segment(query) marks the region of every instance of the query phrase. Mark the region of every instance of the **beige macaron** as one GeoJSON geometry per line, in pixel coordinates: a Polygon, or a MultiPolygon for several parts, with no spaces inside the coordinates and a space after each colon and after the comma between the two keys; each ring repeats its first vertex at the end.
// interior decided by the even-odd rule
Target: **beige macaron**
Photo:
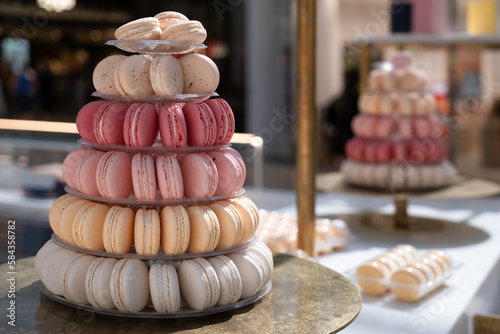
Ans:
{"type": "Polygon", "coordinates": [[[63,294],[66,299],[74,303],[84,305],[89,303],[87,296],[85,287],[86,283],[86,274],[89,267],[96,257],[89,255],[80,253],[68,261],[67,261],[62,269],[60,277],[60,283],[63,290],[63,294]]]}
{"type": "Polygon", "coordinates": [[[103,237],[103,229],[105,218],[110,208],[106,205],[93,202],[89,202],[82,206],[75,215],[72,226],[72,231],[73,237],[77,245],[81,248],[99,251],[104,250],[103,237]]]}
{"type": "Polygon", "coordinates": [[[119,95],[120,93],[115,86],[115,82],[114,78],[115,72],[116,67],[127,57],[122,55],[113,55],[108,57],[107,57],[100,61],[95,68],[92,77],[94,86],[97,92],[102,94],[119,95]]]}
{"type": "Polygon", "coordinates": [[[110,278],[110,287],[111,297],[114,304],[119,310],[130,312],[139,312],[145,308],[150,297],[149,280],[149,274],[147,266],[143,261],[136,259],[120,259],[114,266],[110,278]]]}
{"type": "Polygon", "coordinates": [[[115,36],[117,40],[157,40],[161,34],[162,30],[160,27],[160,23],[158,19],[154,17],[146,17],[129,22],[117,28],[115,32],[115,36]]]}
{"type": "Polygon", "coordinates": [[[177,312],[180,308],[181,302],[179,282],[176,269],[172,264],[162,264],[156,263],[151,266],[149,273],[149,283],[152,303],[155,309],[158,313],[172,313],[177,312]]]}
{"type": "Polygon", "coordinates": [[[409,266],[399,270],[391,276],[391,292],[399,299],[405,301],[415,301],[419,299],[423,294],[423,287],[427,282],[425,275],[418,269],[413,266],[409,266]]]}
{"type": "Polygon", "coordinates": [[[150,75],[150,66],[151,62],[149,58],[143,55],[132,55],[121,61],[115,70],[114,78],[115,86],[118,91],[121,95],[142,96],[154,95],[155,93],[151,84],[150,75]]]}
{"type": "Polygon", "coordinates": [[[110,285],[110,281],[112,270],[119,259],[98,257],[90,265],[87,271],[85,280],[86,280],[85,288],[88,300],[93,307],[109,309],[115,307],[111,297],[110,285]]]}
{"type": "Polygon", "coordinates": [[[195,43],[199,44],[204,42],[207,37],[207,33],[203,26],[200,22],[196,21],[188,21],[173,25],[164,30],[160,36],[160,39],[169,41],[180,42],[186,42],[195,43]]]}
{"type": "Polygon", "coordinates": [[[105,217],[103,229],[103,240],[105,251],[112,253],[128,253],[133,243],[134,237],[134,231],[135,213],[129,208],[125,207],[113,206],[109,210],[105,217]]]}
{"type": "Polygon", "coordinates": [[[42,264],[46,257],[47,257],[53,252],[59,249],[61,249],[61,247],[53,242],[50,238],[39,250],[36,255],[35,258],[34,267],[35,265],[35,271],[38,277],[41,278],[41,272],[42,264]]]}
{"type": "Polygon", "coordinates": [[[232,204],[223,201],[219,201],[208,205],[215,213],[220,227],[220,239],[215,249],[217,250],[230,248],[236,246],[241,239],[244,229],[243,221],[239,212],[232,204]]]}
{"type": "Polygon", "coordinates": [[[183,76],[183,72],[178,60],[174,56],[169,55],[155,57],[152,61],[150,67],[150,74],[151,84],[156,95],[171,95],[182,94],[184,82],[183,76]]]}
{"type": "Polygon", "coordinates": [[[177,205],[179,206],[167,206],[163,208],[160,214],[161,228],[161,246],[163,253],[172,255],[185,253],[188,247],[190,238],[190,222],[187,210],[183,206],[177,205]]]}
{"type": "Polygon", "coordinates": [[[184,83],[183,94],[210,94],[215,91],[219,83],[219,71],[215,63],[208,57],[200,54],[192,53],[179,58],[179,62],[183,71],[184,83]]]}
{"type": "Polygon", "coordinates": [[[227,200],[227,202],[233,205],[239,212],[243,222],[243,233],[241,238],[239,244],[247,243],[254,235],[259,225],[260,220],[260,216],[257,208],[255,204],[249,198],[245,197],[240,197],[236,198],[227,200]]]}
{"type": "Polygon", "coordinates": [[[157,255],[160,247],[160,218],[157,210],[153,209],[145,209],[141,208],[136,212],[134,228],[134,241],[136,253],[143,255],[157,255]]]}
{"type": "Polygon", "coordinates": [[[213,251],[219,243],[220,235],[220,228],[217,216],[211,208],[207,206],[199,205],[201,206],[192,206],[187,208],[187,210],[190,222],[190,241],[188,247],[189,252],[194,253],[201,253],[213,251]]]}
{"type": "Polygon", "coordinates": [[[40,279],[47,289],[49,291],[54,294],[63,296],[63,287],[62,289],[60,278],[63,267],[70,259],[78,255],[78,253],[64,248],[60,248],[50,253],[50,256],[45,257],[41,265],[40,274],[40,279]]]}
{"type": "Polygon", "coordinates": [[[178,12],[172,11],[165,11],[157,14],[154,17],[158,19],[160,23],[160,27],[163,31],[164,30],[173,25],[184,22],[189,21],[189,19],[184,15],[178,12]]]}

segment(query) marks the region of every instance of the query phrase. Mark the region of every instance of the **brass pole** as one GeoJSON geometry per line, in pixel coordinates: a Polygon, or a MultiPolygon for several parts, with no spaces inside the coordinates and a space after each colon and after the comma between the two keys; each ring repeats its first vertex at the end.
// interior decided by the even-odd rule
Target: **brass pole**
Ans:
{"type": "Polygon", "coordinates": [[[298,249],[305,250],[310,256],[315,256],[315,190],[317,135],[317,117],[315,99],[316,55],[316,0],[298,0],[298,8],[297,79],[298,138],[297,153],[297,197],[298,219],[298,249]]]}
{"type": "Polygon", "coordinates": [[[404,195],[399,195],[395,196],[395,203],[396,211],[394,217],[395,223],[395,227],[401,229],[407,229],[409,228],[409,224],[407,210],[408,198],[404,195]]]}

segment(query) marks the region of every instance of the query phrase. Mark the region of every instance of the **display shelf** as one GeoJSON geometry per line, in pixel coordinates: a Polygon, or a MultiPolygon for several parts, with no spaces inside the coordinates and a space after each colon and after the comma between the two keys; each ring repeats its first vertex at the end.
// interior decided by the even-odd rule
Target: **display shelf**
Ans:
{"type": "Polygon", "coordinates": [[[112,253],[104,251],[97,251],[86,249],[71,245],[66,243],[53,233],[51,238],[54,243],[64,248],[80,253],[88,254],[94,256],[123,259],[124,258],[130,259],[151,260],[159,260],[176,262],[178,261],[202,257],[209,257],[222,255],[246,249],[254,245],[258,240],[258,236],[253,236],[248,242],[234,247],[203,253],[186,253],[175,255],[169,255],[161,253],[157,255],[143,255],[135,253],[133,248],[129,253],[112,253]]]}
{"type": "Polygon", "coordinates": [[[443,227],[444,220],[431,218],[417,217],[410,217],[407,212],[408,202],[411,198],[420,199],[436,199],[440,200],[451,199],[465,199],[487,197],[496,195],[500,193],[500,185],[494,182],[480,179],[470,179],[463,177],[458,177],[455,183],[450,186],[430,191],[408,192],[394,192],[394,193],[355,187],[349,185],[345,182],[341,173],[335,172],[318,175],[316,179],[318,190],[330,192],[336,192],[366,196],[375,196],[392,197],[394,201],[396,210],[394,214],[389,215],[375,214],[359,216],[363,223],[379,229],[388,231],[403,230],[419,230],[434,229],[443,227]]]}
{"type": "Polygon", "coordinates": [[[109,40],[104,44],[116,47],[124,51],[134,53],[157,54],[183,54],[188,53],[197,49],[204,49],[208,46],[202,44],[178,41],[156,40],[109,40]]]}

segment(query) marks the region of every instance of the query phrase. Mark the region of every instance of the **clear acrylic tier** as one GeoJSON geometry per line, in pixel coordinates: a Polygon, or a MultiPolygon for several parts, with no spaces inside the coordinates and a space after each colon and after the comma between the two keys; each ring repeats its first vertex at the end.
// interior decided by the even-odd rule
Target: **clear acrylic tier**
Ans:
{"type": "Polygon", "coordinates": [[[215,92],[207,94],[187,94],[165,95],[138,95],[134,96],[130,95],[119,95],[105,94],[94,92],[90,95],[106,100],[131,103],[134,102],[157,103],[180,103],[197,102],[201,102],[206,100],[210,98],[220,96],[215,92]]]}
{"type": "Polygon", "coordinates": [[[82,139],[76,141],[83,146],[87,146],[98,150],[105,151],[123,151],[128,152],[132,154],[138,153],[151,154],[180,154],[199,153],[213,151],[222,148],[231,146],[228,144],[212,146],[201,147],[203,146],[194,146],[180,147],[176,148],[163,146],[161,140],[157,139],[153,145],[154,146],[138,146],[116,145],[104,145],[96,143],[89,143],[82,139]]]}
{"type": "Polygon", "coordinates": [[[197,49],[203,49],[207,47],[207,45],[187,42],[180,42],[161,40],[109,40],[104,44],[113,46],[118,48],[124,51],[134,53],[148,53],[152,54],[156,53],[163,54],[183,54],[188,53],[197,49]]]}

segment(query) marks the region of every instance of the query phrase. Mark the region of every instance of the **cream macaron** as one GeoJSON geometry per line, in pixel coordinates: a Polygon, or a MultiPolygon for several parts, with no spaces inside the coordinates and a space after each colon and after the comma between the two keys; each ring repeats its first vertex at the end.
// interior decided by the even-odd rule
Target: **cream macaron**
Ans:
{"type": "Polygon", "coordinates": [[[157,255],[160,247],[160,218],[157,209],[145,209],[141,208],[136,212],[134,228],[134,242],[136,253],[143,255],[157,255]]]}
{"type": "Polygon", "coordinates": [[[217,305],[223,305],[234,304],[240,299],[242,292],[242,281],[238,269],[232,260],[228,257],[220,254],[219,256],[213,257],[207,259],[215,270],[219,281],[220,289],[220,296],[217,305]]]}
{"type": "Polygon", "coordinates": [[[71,302],[84,305],[89,303],[86,292],[86,276],[88,269],[93,261],[95,260],[95,257],[87,254],[79,253],[64,264],[60,277],[60,284],[62,288],[64,297],[71,302]]]}
{"type": "Polygon", "coordinates": [[[183,72],[178,60],[174,57],[170,55],[165,55],[161,56],[158,56],[153,59],[150,65],[150,74],[149,72],[152,87],[156,95],[171,95],[182,94],[184,85],[184,79],[183,72]]]}
{"type": "Polygon", "coordinates": [[[40,279],[47,289],[47,290],[56,295],[62,296],[64,294],[60,279],[63,267],[69,260],[78,255],[78,253],[64,248],[60,248],[50,253],[50,256],[45,257],[41,264],[40,273],[40,279]]]}
{"type": "Polygon", "coordinates": [[[204,258],[196,258],[191,260],[187,260],[180,263],[178,270],[178,278],[182,297],[191,308],[197,310],[203,310],[214,306],[218,302],[220,295],[220,284],[215,270],[208,260],[204,258]]]}
{"type": "Polygon", "coordinates": [[[172,255],[185,253],[188,248],[190,237],[190,222],[187,210],[183,206],[178,205],[178,206],[165,206],[160,213],[161,231],[161,248],[164,254],[172,255]]]}
{"type": "Polygon", "coordinates": [[[109,309],[116,308],[111,297],[110,284],[111,274],[114,267],[119,259],[98,257],[90,265],[87,271],[85,279],[85,289],[87,298],[91,305],[98,308],[109,309]]]}
{"type": "Polygon", "coordinates": [[[199,44],[204,42],[207,37],[207,33],[203,26],[200,22],[196,21],[186,21],[171,26],[165,29],[160,36],[160,39],[169,41],[180,42],[186,42],[195,43],[199,44]]]}
{"type": "Polygon", "coordinates": [[[179,282],[177,272],[174,266],[170,264],[159,264],[157,263],[152,265],[149,271],[149,283],[152,302],[155,309],[158,313],[176,313],[180,308],[181,303],[179,282]]]}
{"type": "Polygon", "coordinates": [[[130,39],[139,40],[154,40],[158,39],[162,32],[162,30],[160,27],[160,21],[155,17],[146,17],[129,22],[117,28],[114,34],[117,40],[132,40],[130,39]]]}
{"type": "Polygon", "coordinates": [[[144,309],[146,306],[150,297],[149,280],[149,272],[147,266],[143,261],[136,259],[120,259],[114,266],[110,278],[110,286],[111,298],[114,304],[119,310],[129,312],[138,312],[144,309]]]}
{"type": "Polygon", "coordinates": [[[186,16],[181,13],[173,11],[165,11],[157,14],[154,17],[158,19],[160,23],[160,27],[163,31],[164,30],[173,25],[184,22],[189,21],[189,20],[186,16]]]}
{"type": "Polygon", "coordinates": [[[247,250],[227,254],[227,256],[234,262],[239,271],[242,282],[242,291],[241,298],[244,299],[254,296],[265,284],[266,270],[263,263],[257,255],[247,250]]]}
{"type": "Polygon", "coordinates": [[[121,95],[140,96],[147,96],[156,94],[151,84],[150,71],[151,60],[143,55],[132,55],[121,61],[115,70],[114,79],[116,88],[120,93],[121,95]]]}
{"type": "Polygon", "coordinates": [[[119,95],[120,93],[115,86],[115,82],[114,78],[116,67],[127,57],[122,55],[113,55],[105,58],[98,63],[93,72],[93,76],[92,78],[94,86],[97,92],[102,94],[119,95]]]}
{"type": "Polygon", "coordinates": [[[200,54],[192,53],[179,58],[179,62],[182,68],[184,80],[183,91],[184,94],[210,94],[215,91],[219,83],[219,71],[215,63],[208,57],[200,54]]]}
{"type": "Polygon", "coordinates": [[[38,277],[41,278],[41,270],[43,261],[53,252],[61,248],[60,246],[56,244],[50,239],[39,249],[35,257],[34,267],[35,265],[35,271],[38,277]]]}

